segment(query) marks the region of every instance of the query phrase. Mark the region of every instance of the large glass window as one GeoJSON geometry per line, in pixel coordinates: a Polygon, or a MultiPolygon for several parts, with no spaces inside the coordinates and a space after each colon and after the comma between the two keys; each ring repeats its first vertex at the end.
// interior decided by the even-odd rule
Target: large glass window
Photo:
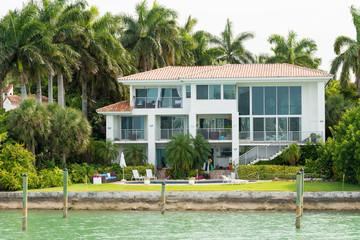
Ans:
{"type": "Polygon", "coordinates": [[[287,87],[277,87],[277,114],[280,115],[288,115],[289,113],[289,87],[285,86],[287,87]]]}
{"type": "Polygon", "coordinates": [[[208,99],[208,85],[198,85],[196,86],[197,90],[197,99],[208,99]]]}
{"type": "Polygon", "coordinates": [[[276,118],[265,118],[265,122],[266,136],[266,141],[272,141],[276,140],[276,118]]]}
{"type": "Polygon", "coordinates": [[[224,99],[235,99],[235,85],[223,85],[223,91],[224,99]]]}
{"type": "Polygon", "coordinates": [[[239,115],[250,115],[250,106],[249,87],[239,87],[238,90],[238,107],[239,115]]]}
{"type": "Polygon", "coordinates": [[[172,136],[175,135],[181,134],[185,134],[185,117],[183,116],[161,116],[160,119],[160,138],[163,139],[167,139],[172,136]]]}
{"type": "Polygon", "coordinates": [[[255,141],[264,141],[264,118],[253,118],[253,130],[254,128],[253,139],[255,141]]]}
{"type": "Polygon", "coordinates": [[[264,115],[264,87],[253,87],[252,90],[252,114],[255,115],[264,115]]]}
{"type": "Polygon", "coordinates": [[[265,114],[268,115],[276,115],[276,87],[265,87],[265,114]]]}
{"type": "Polygon", "coordinates": [[[144,123],[144,117],[142,116],[139,116],[135,117],[122,117],[121,120],[121,133],[122,139],[128,139],[132,140],[143,139],[145,138],[144,123]]]}
{"type": "Polygon", "coordinates": [[[209,85],[209,99],[221,99],[221,86],[219,85],[209,85]]]}
{"type": "Polygon", "coordinates": [[[297,86],[291,86],[290,89],[290,114],[295,115],[301,115],[301,87],[297,86]]]}
{"type": "Polygon", "coordinates": [[[239,138],[242,139],[249,139],[250,137],[250,118],[239,118],[239,138]]]}
{"type": "Polygon", "coordinates": [[[282,118],[278,118],[278,138],[279,140],[283,140],[285,141],[287,140],[288,124],[288,118],[284,117],[280,117],[282,118]]]}
{"type": "Polygon", "coordinates": [[[191,98],[191,86],[186,86],[186,98],[191,98]]]}

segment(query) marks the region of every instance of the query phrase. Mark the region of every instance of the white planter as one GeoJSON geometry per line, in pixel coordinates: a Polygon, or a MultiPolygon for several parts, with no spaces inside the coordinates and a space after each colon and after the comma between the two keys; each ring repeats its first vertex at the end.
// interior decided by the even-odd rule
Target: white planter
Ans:
{"type": "Polygon", "coordinates": [[[195,180],[189,180],[189,185],[194,185],[195,184],[195,180]]]}
{"type": "Polygon", "coordinates": [[[150,180],[144,180],[144,184],[147,185],[151,184],[150,183],[150,180]]]}
{"type": "Polygon", "coordinates": [[[100,177],[94,177],[93,180],[93,184],[102,184],[102,178],[100,177]]]}
{"type": "Polygon", "coordinates": [[[235,172],[231,172],[231,179],[235,179],[236,177],[236,173],[235,172]]]}

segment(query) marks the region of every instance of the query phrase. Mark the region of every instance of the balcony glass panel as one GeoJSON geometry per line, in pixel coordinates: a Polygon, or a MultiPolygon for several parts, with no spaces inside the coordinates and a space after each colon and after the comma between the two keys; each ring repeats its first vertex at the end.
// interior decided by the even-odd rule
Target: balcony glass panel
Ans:
{"type": "Polygon", "coordinates": [[[264,118],[253,118],[253,130],[254,128],[253,139],[255,141],[264,141],[264,118]]]}
{"type": "Polygon", "coordinates": [[[239,139],[250,139],[250,118],[239,118],[239,139]]]}

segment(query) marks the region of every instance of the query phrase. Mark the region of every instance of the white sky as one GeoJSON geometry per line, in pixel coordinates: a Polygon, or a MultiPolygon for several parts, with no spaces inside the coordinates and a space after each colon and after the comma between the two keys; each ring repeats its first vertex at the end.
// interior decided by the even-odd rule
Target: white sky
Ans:
{"type": "MultiPolygon", "coordinates": [[[[354,0],[268,0],[223,0],[219,1],[211,0],[158,0],[158,3],[172,9],[176,10],[179,16],[179,24],[183,25],[189,15],[198,19],[198,23],[194,30],[204,30],[217,35],[223,30],[228,17],[233,23],[234,35],[244,31],[251,31],[256,34],[255,38],[246,42],[245,46],[252,52],[256,54],[263,53],[270,53],[270,45],[267,41],[268,37],[274,33],[287,36],[288,30],[295,30],[298,34],[298,38],[310,38],[315,40],[318,46],[318,50],[316,56],[322,59],[321,69],[329,72],[331,60],[336,56],[333,52],[333,44],[337,36],[344,35],[355,39],[355,29],[353,25],[350,11],[350,6],[360,7],[360,3],[354,0]]],[[[88,4],[97,6],[102,14],[109,11],[115,14],[120,13],[134,14],[135,10],[135,5],[141,0],[88,0],[88,4]]],[[[24,1],[22,0],[0,0],[1,3],[0,16],[5,15],[8,10],[21,7],[24,1]]],[[[153,0],[148,0],[149,5],[153,4],[153,0]]]]}

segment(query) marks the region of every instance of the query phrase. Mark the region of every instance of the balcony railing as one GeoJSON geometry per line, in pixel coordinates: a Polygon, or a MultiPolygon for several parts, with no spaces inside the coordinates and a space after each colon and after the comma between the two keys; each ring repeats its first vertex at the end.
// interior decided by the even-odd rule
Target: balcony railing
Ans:
{"type": "Polygon", "coordinates": [[[157,108],[182,108],[182,98],[178,97],[166,97],[160,98],[158,102],[156,97],[137,97],[135,100],[135,108],[156,108],[156,104],[158,104],[157,108]]]}
{"type": "Polygon", "coordinates": [[[181,134],[188,134],[188,129],[180,128],[176,128],[178,129],[158,129],[156,137],[157,140],[161,140],[168,139],[172,136],[175,136],[181,134]]]}
{"type": "Polygon", "coordinates": [[[118,135],[115,136],[115,141],[124,140],[136,141],[139,140],[147,140],[147,135],[146,130],[142,129],[123,129],[121,130],[120,131],[120,136],[118,135]]]}
{"type": "Polygon", "coordinates": [[[200,128],[198,129],[197,130],[197,134],[201,134],[205,139],[214,140],[232,140],[232,129],[230,128],[200,128]]]}
{"type": "Polygon", "coordinates": [[[321,140],[324,139],[323,134],[322,132],[314,131],[252,131],[254,132],[246,131],[241,131],[243,132],[239,132],[239,139],[242,140],[246,140],[256,142],[271,142],[281,140],[279,141],[288,142],[316,142],[321,140]]]}

